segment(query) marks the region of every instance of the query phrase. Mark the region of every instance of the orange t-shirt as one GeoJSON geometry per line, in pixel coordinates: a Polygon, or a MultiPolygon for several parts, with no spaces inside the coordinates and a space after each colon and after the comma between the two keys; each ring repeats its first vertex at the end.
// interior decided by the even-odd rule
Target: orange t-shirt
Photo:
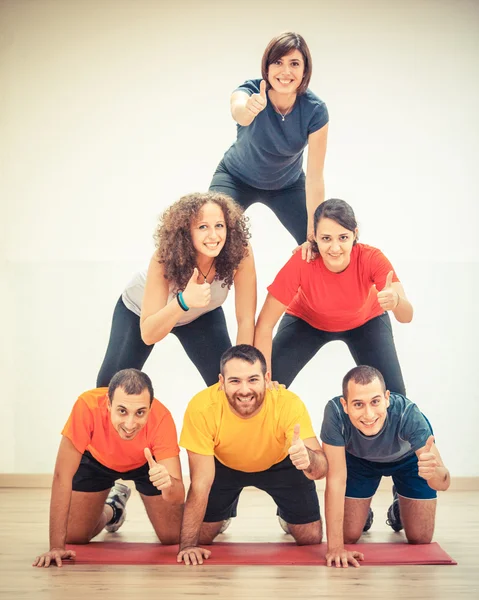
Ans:
{"type": "MultiPolygon", "coordinates": [[[[336,274],[328,269],[320,256],[309,263],[301,258],[301,252],[296,252],[279,272],[268,290],[273,297],[288,307],[286,312],[302,319],[316,329],[333,332],[347,331],[360,326],[384,312],[378,303],[376,293],[372,287],[375,283],[378,291],[383,289],[388,274],[393,268],[389,261],[379,249],[359,243],[352,247],[350,263],[344,271],[336,274]]],[[[393,282],[400,281],[394,272],[393,282]]]]}
{"type": "Polygon", "coordinates": [[[66,424],[61,433],[68,438],[79,452],[89,451],[95,459],[105,466],[116,471],[123,472],[138,468],[146,463],[144,449],[148,447],[157,461],[179,455],[176,429],[172,416],[166,407],[156,399],[153,400],[147,423],[132,440],[123,440],[112,425],[107,405],[107,388],[98,388],[83,393],[77,400],[66,424]]]}

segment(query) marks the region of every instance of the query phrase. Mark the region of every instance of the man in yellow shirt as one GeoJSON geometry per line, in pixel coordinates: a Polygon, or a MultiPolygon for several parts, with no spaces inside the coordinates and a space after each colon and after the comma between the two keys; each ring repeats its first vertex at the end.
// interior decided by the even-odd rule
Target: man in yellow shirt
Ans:
{"type": "Polygon", "coordinates": [[[327,461],[313,430],[310,417],[304,403],[287,389],[269,390],[270,377],[263,354],[252,346],[244,344],[230,348],[221,357],[219,382],[196,395],[190,402],[185,414],[180,443],[188,452],[191,483],[186,502],[182,524],[178,562],[198,565],[212,553],[200,546],[212,543],[230,518],[235,517],[239,495],[244,487],[253,486],[266,491],[277,504],[279,520],[299,545],[321,543],[322,533],[319,506],[314,480],[323,478],[327,471],[327,461]]]}

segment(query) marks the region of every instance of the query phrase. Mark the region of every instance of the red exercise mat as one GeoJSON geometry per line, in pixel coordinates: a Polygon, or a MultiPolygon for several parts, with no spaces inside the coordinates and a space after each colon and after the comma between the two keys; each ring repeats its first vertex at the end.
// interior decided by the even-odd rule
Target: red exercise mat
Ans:
{"type": "MultiPolygon", "coordinates": [[[[298,546],[293,543],[233,543],[219,542],[207,547],[212,551],[212,556],[204,563],[212,565],[299,565],[311,566],[325,565],[326,544],[306,546],[298,546]]],[[[147,543],[93,542],[87,545],[68,545],[67,548],[75,550],[77,555],[74,564],[86,564],[131,565],[138,564],[171,565],[176,564],[177,546],[163,546],[159,544],[147,543]]],[[[364,553],[365,559],[361,564],[365,566],[374,565],[453,565],[458,564],[436,543],[417,545],[410,545],[406,543],[367,543],[351,545],[347,547],[364,553]]],[[[62,563],[68,565],[74,561],[67,560],[62,563]]]]}

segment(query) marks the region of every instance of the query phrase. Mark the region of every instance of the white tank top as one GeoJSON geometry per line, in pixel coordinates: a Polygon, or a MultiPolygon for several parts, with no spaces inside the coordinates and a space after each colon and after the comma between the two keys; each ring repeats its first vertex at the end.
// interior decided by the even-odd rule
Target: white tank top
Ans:
{"type": "MultiPolygon", "coordinates": [[[[226,285],[221,285],[225,282],[218,280],[214,280],[211,284],[211,297],[210,302],[206,307],[198,308],[190,308],[177,322],[175,326],[179,326],[184,325],[193,321],[202,315],[215,309],[222,305],[227,297],[229,290],[226,285]]],[[[141,316],[141,308],[144,294],[147,270],[136,273],[127,285],[122,294],[122,300],[126,307],[137,315],[141,316]]],[[[168,303],[174,299],[177,295],[172,291],[172,287],[171,283],[168,298],[168,303]]]]}

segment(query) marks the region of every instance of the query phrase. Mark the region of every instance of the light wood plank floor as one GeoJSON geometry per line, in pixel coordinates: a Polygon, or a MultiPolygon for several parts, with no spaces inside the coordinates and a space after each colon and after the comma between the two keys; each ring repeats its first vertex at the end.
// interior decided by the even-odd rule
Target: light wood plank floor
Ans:
{"type": "MultiPolygon", "coordinates": [[[[65,568],[36,569],[30,566],[35,556],[47,549],[49,489],[0,489],[0,598],[11,600],[73,600],[91,598],[130,600],[193,598],[264,599],[268,598],[296,600],[303,598],[377,598],[454,600],[458,598],[479,598],[479,492],[448,492],[440,495],[435,539],[458,562],[458,566],[364,567],[357,569],[338,570],[324,567],[215,567],[208,565],[202,567],[168,566],[72,566],[65,568]]],[[[291,541],[280,528],[275,516],[274,505],[267,495],[255,490],[246,490],[241,497],[238,517],[222,537],[223,541],[291,541]]],[[[102,533],[97,540],[110,539],[134,542],[154,542],[155,538],[138,495],[133,493],[128,505],[128,517],[121,530],[115,535],[102,533]]],[[[385,524],[386,511],[391,499],[390,493],[379,492],[373,502],[375,521],[372,529],[361,541],[382,542],[401,540],[401,534],[394,534],[385,524]]]]}

